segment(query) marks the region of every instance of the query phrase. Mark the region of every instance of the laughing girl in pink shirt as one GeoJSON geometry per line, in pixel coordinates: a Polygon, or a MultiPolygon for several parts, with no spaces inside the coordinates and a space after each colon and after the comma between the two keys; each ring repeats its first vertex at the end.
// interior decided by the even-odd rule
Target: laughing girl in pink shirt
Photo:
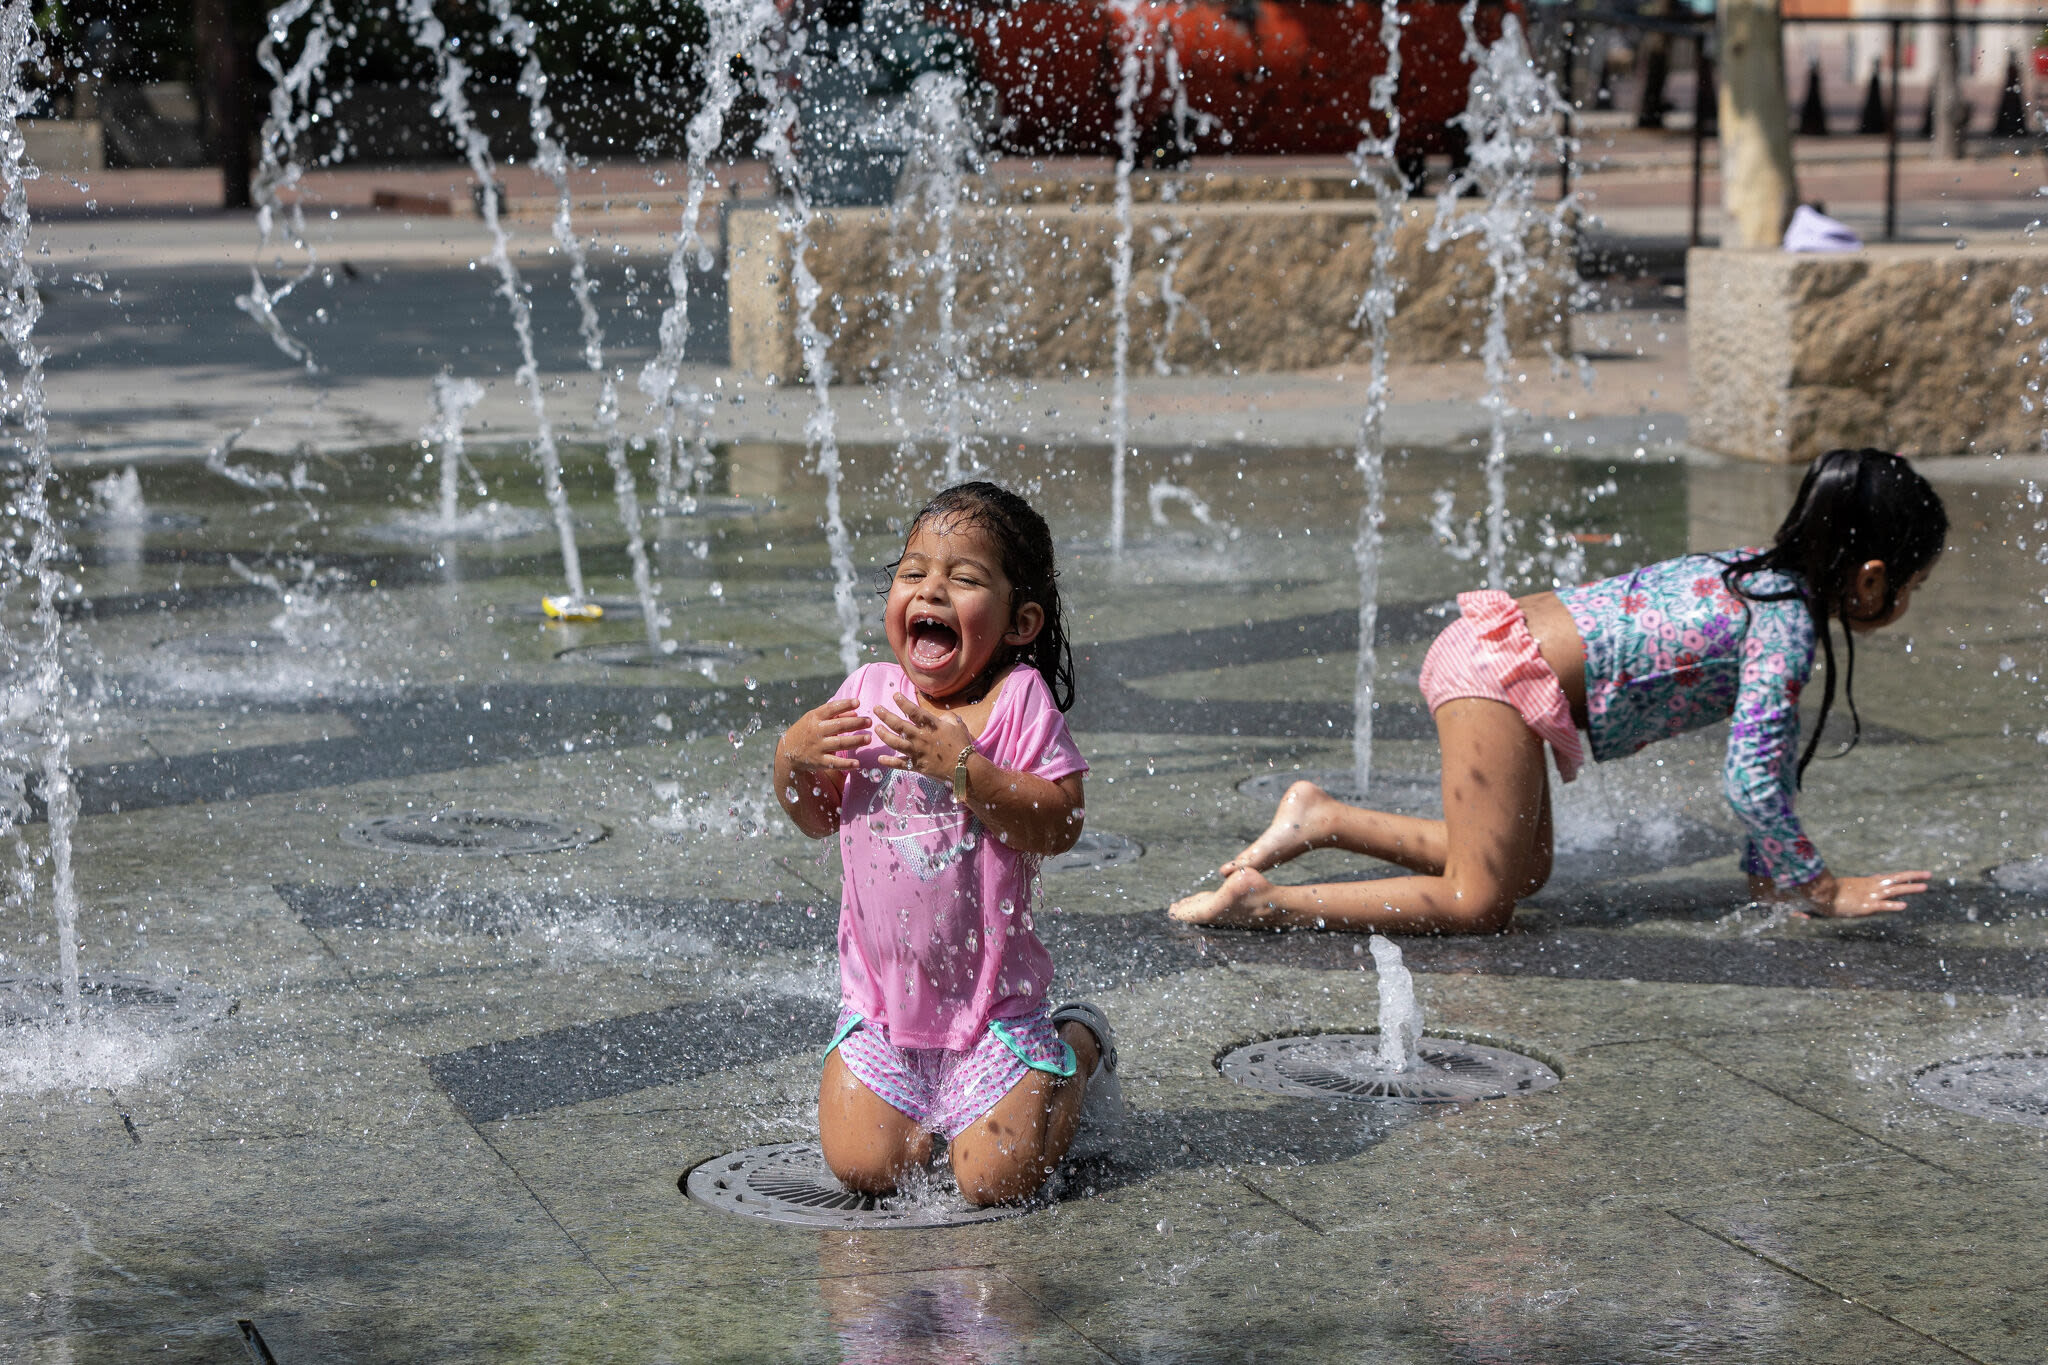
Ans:
{"type": "Polygon", "coordinates": [[[930,1162],[936,1137],[944,1137],[961,1194],[976,1205],[1023,1198],[1036,1190],[1081,1136],[1091,1152],[1106,1150],[1123,1111],[1113,1038],[1101,1010],[1085,1003],[1051,1008],[1052,961],[1032,928],[1039,858],[1067,851],[1082,832],[1084,762],[1062,715],[1074,694],[1050,528],[1021,497],[978,481],[945,489],[916,516],[888,592],[884,626],[895,662],[862,666],[829,701],[789,727],[776,749],[775,786],[788,817],[810,838],[839,834],[844,874],[839,935],[842,1007],[821,1080],[819,1111],[823,1157],[847,1187],[876,1195],[894,1190],[904,1172],[930,1162]]]}

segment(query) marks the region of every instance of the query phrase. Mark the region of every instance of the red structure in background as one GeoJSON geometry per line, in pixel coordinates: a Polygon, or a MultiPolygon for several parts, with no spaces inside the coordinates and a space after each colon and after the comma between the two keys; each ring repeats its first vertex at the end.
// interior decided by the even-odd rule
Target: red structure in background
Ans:
{"type": "MultiPolygon", "coordinates": [[[[1136,113],[1140,148],[1146,159],[1171,154],[1176,144],[1174,97],[1166,77],[1169,49],[1177,60],[1188,110],[1187,149],[1198,153],[1329,154],[1352,152],[1368,119],[1370,83],[1387,65],[1380,39],[1381,7],[1366,0],[1187,0],[1183,4],[1141,0],[1123,15],[1102,0],[944,0],[926,13],[973,45],[977,73],[999,96],[1001,139],[1010,150],[1027,153],[1097,153],[1115,148],[1123,46],[1134,28],[1144,75],[1136,113]]],[[[1470,70],[1456,0],[1410,0],[1401,45],[1402,162],[1416,169],[1428,153],[1464,154],[1462,132],[1448,122],[1466,107],[1470,70]]],[[[1483,41],[1497,39],[1509,4],[1481,0],[1477,24],[1483,41]]]]}

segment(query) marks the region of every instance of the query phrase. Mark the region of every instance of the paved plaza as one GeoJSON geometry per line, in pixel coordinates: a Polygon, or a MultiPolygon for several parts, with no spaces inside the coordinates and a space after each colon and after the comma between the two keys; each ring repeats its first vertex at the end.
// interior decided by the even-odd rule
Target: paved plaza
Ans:
{"type": "MultiPolygon", "coordinates": [[[[0,1052],[0,1359],[223,1361],[2040,1361],[2048,1130],[2023,1098],[2006,1122],[1930,1104],[1925,1070],[1958,1059],[2048,1054],[2048,721],[2039,456],[1926,461],[1952,512],[1952,546],[1903,624],[1859,644],[1860,747],[1812,770],[1800,812],[1833,867],[1936,869],[1936,886],[1902,915],[1853,922],[1794,920],[1747,907],[1720,788],[1721,727],[1665,744],[1559,791],[1559,873],[1500,937],[1404,942],[1429,1033],[1505,1047],[1555,1070],[1553,1089],[1431,1110],[1261,1092],[1224,1078],[1218,1056],[1254,1039],[1374,1028],[1378,978],[1360,937],[1190,930],[1162,913],[1261,828],[1289,779],[1348,765],[1356,639],[1356,374],[1145,379],[1137,389],[1138,491],[1167,478],[1204,504],[1132,502],[1133,543],[1111,556],[1099,382],[1003,391],[976,457],[1035,497],[1059,534],[1081,668],[1073,730],[1090,763],[1088,825],[1143,856],[1047,871],[1041,927],[1068,995],[1100,1001],[1117,1027],[1133,1123],[1113,1157],[1072,1164],[1049,1199],[1013,1218],[967,1226],[848,1230],[744,1219],[684,1197],[685,1174],[734,1149],[815,1138],[816,1075],[836,1001],[837,854],[790,831],[766,787],[775,735],[840,681],[818,478],[804,464],[802,395],[746,388],[719,409],[720,458],[699,513],[654,520],[655,560],[688,666],[631,666],[632,613],[577,627],[536,619],[561,575],[550,532],[455,543],[406,533],[437,477],[418,462],[428,380],[442,364],[502,365],[507,334],[475,274],[470,225],[340,217],[333,297],[389,301],[331,309],[321,380],[297,375],[232,307],[249,253],[212,226],[151,219],[54,223],[53,411],[81,592],[64,604],[79,702],[81,940],[87,978],[129,992],[91,1033],[83,1065],[17,1025],[0,1052]],[[546,814],[576,828],[558,851],[480,858],[366,846],[353,827],[458,808],[546,814]],[[87,483],[134,460],[151,522],[95,521],[87,483]],[[199,461],[232,434],[237,484],[199,461]]],[[[1684,312],[1651,287],[1579,327],[1597,375],[1531,373],[1510,490],[1531,574],[1600,572],[1769,536],[1794,475],[1710,459],[1684,445],[1684,312]]],[[[1448,365],[1397,374],[1375,730],[1378,796],[1426,809],[1437,758],[1416,672],[1452,593],[1478,577],[1432,531],[1479,509],[1477,375],[1448,365]]],[[[842,394],[855,565],[875,583],[933,476],[881,393],[842,394]]],[[[606,600],[629,597],[628,568],[564,306],[543,325],[544,366],[565,421],[586,574],[606,600]]],[[[500,376],[470,432],[478,475],[506,502],[538,508],[523,408],[500,376]]],[[[603,283],[629,379],[653,337],[652,237],[607,264],[603,283]]],[[[0,908],[0,975],[48,974],[56,956],[46,912],[0,908]]],[[[1386,870],[1321,852],[1285,874],[1326,879],[1386,870]]],[[[693,378],[739,387],[708,342],[693,378]]]]}

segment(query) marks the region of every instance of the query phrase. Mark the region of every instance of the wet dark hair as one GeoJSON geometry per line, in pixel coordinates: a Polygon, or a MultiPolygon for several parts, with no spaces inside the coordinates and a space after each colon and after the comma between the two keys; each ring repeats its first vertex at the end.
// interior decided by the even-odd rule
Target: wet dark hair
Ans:
{"type": "Polygon", "coordinates": [[[1001,556],[1000,569],[1012,588],[1012,619],[1020,605],[1036,602],[1044,614],[1044,625],[1031,643],[1002,650],[991,666],[992,673],[1026,661],[1042,675],[1059,710],[1068,711],[1075,700],[1075,672],[1059,588],[1053,536],[1044,518],[1021,496],[988,481],[972,481],[945,488],[924,505],[906,531],[906,543],[920,528],[935,522],[979,527],[987,531],[1001,556]]]}
{"type": "Polygon", "coordinates": [[[1798,764],[1800,779],[1815,756],[1835,696],[1836,670],[1831,624],[1841,618],[1847,651],[1844,693],[1855,727],[1844,755],[1861,739],[1860,718],[1853,699],[1855,645],[1847,601],[1861,566],[1873,560],[1885,564],[1886,597],[1877,617],[1891,614],[1901,589],[1936,560],[1944,549],[1949,520],[1939,495],[1901,456],[1872,448],[1831,450],[1812,462],[1769,550],[1729,562],[1721,578],[1730,591],[1751,601],[1780,601],[1802,596],[1812,616],[1827,668],[1819,717],[1798,764]],[[1754,591],[1744,581],[1768,570],[1796,576],[1802,587],[1774,592],[1754,591]]]}

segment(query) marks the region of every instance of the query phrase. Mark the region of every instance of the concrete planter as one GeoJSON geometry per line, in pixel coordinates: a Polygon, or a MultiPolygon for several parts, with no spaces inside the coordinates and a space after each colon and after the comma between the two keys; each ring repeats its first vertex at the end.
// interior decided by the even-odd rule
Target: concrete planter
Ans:
{"type": "MultiPolygon", "coordinates": [[[[1134,375],[1156,370],[1221,373],[1315,368],[1362,359],[1366,343],[1351,323],[1367,278],[1375,211],[1369,201],[1331,198],[1280,201],[1140,202],[1135,212],[1131,366],[1134,375]]],[[[967,361],[976,373],[1014,377],[1097,375],[1113,365],[1111,257],[1117,230],[1112,205],[1080,194],[975,206],[960,213],[953,231],[960,264],[957,308],[967,361]]],[[[819,213],[809,264],[823,288],[816,320],[829,338],[836,381],[868,381],[929,354],[936,274],[927,267],[937,228],[928,218],[880,209],[842,209],[819,213]]],[[[1477,353],[1492,274],[1469,240],[1432,253],[1424,244],[1434,205],[1416,205],[1401,230],[1398,272],[1405,282],[1393,336],[1396,359],[1421,363],[1477,353]]],[[[732,359],[736,369],[788,381],[800,376],[787,246],[772,205],[736,207],[728,218],[732,359]]],[[[1541,270],[1531,300],[1512,314],[1510,334],[1520,355],[1565,339],[1568,270],[1541,270]]],[[[1560,267],[1568,263],[1569,243],[1546,244],[1560,267]]]]}
{"type": "Polygon", "coordinates": [[[2048,306],[2039,295],[2048,282],[2048,248],[1901,245],[1837,254],[1790,254],[1783,251],[1697,248],[1688,253],[1688,336],[1691,400],[1690,441],[1709,450],[1761,461],[1803,463],[1830,448],[1874,445],[1917,456],[2039,450],[2048,415],[2040,411],[2040,345],[2048,336],[2048,306]],[[2020,289],[2032,290],[2031,321],[2019,321],[2013,300],[2020,289]]]}
{"type": "Polygon", "coordinates": [[[20,123],[26,158],[42,171],[49,173],[74,173],[99,171],[106,165],[102,122],[97,119],[37,119],[20,123]]]}

